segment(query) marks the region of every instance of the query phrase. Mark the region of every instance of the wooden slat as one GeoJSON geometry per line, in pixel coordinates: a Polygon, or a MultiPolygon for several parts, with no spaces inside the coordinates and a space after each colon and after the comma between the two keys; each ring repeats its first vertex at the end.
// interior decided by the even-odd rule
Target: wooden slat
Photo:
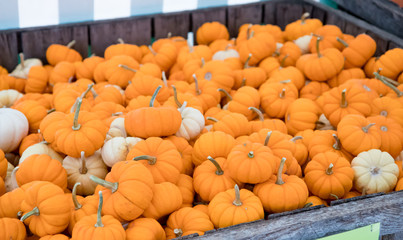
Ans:
{"type": "Polygon", "coordinates": [[[181,12],[183,13],[167,14],[161,14],[154,17],[154,22],[153,26],[155,39],[166,38],[169,32],[171,32],[173,36],[181,36],[186,38],[189,31],[191,27],[190,24],[190,16],[189,12],[181,12]]]}
{"type": "Polygon", "coordinates": [[[1,33],[0,31],[0,66],[6,68],[9,72],[13,70],[16,66],[18,62],[18,50],[17,33],[15,32],[7,32],[1,33]]]}
{"type": "Polygon", "coordinates": [[[191,13],[192,25],[192,30],[195,34],[197,30],[203,23],[208,22],[216,21],[226,25],[226,7],[219,7],[221,8],[205,9],[197,10],[191,13]]]}
{"type": "Polygon", "coordinates": [[[148,45],[151,41],[151,17],[139,17],[137,18],[133,18],[121,20],[107,21],[99,23],[95,23],[89,26],[90,34],[90,43],[92,52],[99,56],[103,56],[106,48],[111,45],[117,43],[117,39],[121,38],[127,43],[140,45],[144,44],[148,45]]]}
{"type": "Polygon", "coordinates": [[[276,218],[238,225],[218,230],[199,237],[198,239],[250,239],[252,235],[254,239],[297,239],[301,240],[310,239],[314,239],[339,233],[351,230],[371,224],[381,222],[381,235],[393,234],[398,233],[403,231],[403,191],[401,191],[379,196],[360,200],[314,210],[276,218]]]}
{"type": "Polygon", "coordinates": [[[55,43],[64,45],[69,43],[69,42],[76,39],[76,43],[73,48],[79,52],[83,57],[87,57],[88,53],[88,29],[86,25],[73,25],[71,26],[57,27],[53,27],[42,29],[41,28],[24,31],[21,34],[22,50],[26,58],[31,58],[33,57],[41,59],[42,61],[46,62],[46,50],[50,45],[55,43]]]}
{"type": "Polygon", "coordinates": [[[312,6],[301,1],[278,1],[277,5],[276,3],[276,8],[274,12],[274,15],[276,19],[276,23],[274,23],[283,29],[285,29],[286,25],[301,18],[302,14],[306,12],[312,13],[312,6]]]}
{"type": "Polygon", "coordinates": [[[228,20],[227,25],[228,23],[228,28],[231,37],[236,37],[238,33],[239,28],[242,24],[249,23],[254,24],[258,24],[262,23],[263,19],[262,12],[263,14],[263,8],[262,4],[258,3],[259,4],[242,5],[232,6],[228,7],[228,14],[227,18],[228,20]]]}

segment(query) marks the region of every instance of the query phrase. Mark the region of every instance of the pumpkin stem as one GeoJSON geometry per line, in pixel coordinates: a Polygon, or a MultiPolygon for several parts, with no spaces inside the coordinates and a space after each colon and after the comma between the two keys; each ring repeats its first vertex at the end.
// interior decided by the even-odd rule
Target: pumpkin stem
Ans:
{"type": "Polygon", "coordinates": [[[336,37],[336,40],[342,44],[346,47],[349,47],[349,44],[345,41],[342,39],[338,37],[336,37]]]}
{"type": "Polygon", "coordinates": [[[264,143],[264,147],[265,145],[266,147],[269,142],[272,132],[273,131],[268,131],[268,132],[265,139],[264,143]]]}
{"type": "Polygon", "coordinates": [[[39,216],[40,213],[38,207],[34,207],[31,211],[26,213],[26,214],[21,217],[20,221],[23,222],[28,218],[34,215],[37,216],[39,216]]]}
{"type": "Polygon", "coordinates": [[[346,98],[346,93],[347,89],[343,89],[341,93],[341,100],[340,107],[342,108],[346,108],[348,105],[346,98]]]}
{"type": "Polygon", "coordinates": [[[75,131],[79,130],[81,128],[81,124],[78,123],[78,119],[81,106],[83,99],[81,98],[79,98],[77,104],[77,105],[74,116],[73,124],[72,129],[75,131]]]}
{"type": "Polygon", "coordinates": [[[16,179],[16,173],[19,168],[19,166],[16,166],[13,170],[11,174],[11,184],[9,185],[14,186],[18,187],[17,188],[19,187],[18,183],[16,179]]]}
{"type": "Polygon", "coordinates": [[[248,57],[245,62],[244,65],[244,69],[249,68],[249,64],[248,66],[250,60],[252,56],[252,55],[253,54],[249,53],[248,57]]]}
{"type": "Polygon", "coordinates": [[[75,208],[75,210],[77,210],[82,208],[82,206],[77,199],[76,193],[77,187],[81,185],[81,183],[80,182],[76,182],[74,185],[72,192],[72,198],[75,208]]]}
{"type": "Polygon", "coordinates": [[[176,104],[179,109],[180,107],[181,109],[182,105],[178,99],[177,96],[177,90],[175,86],[173,84],[172,86],[174,94],[174,99],[176,104]]]}
{"type": "Polygon", "coordinates": [[[251,31],[250,31],[253,25],[251,24],[249,24],[247,29],[246,36],[247,34],[247,39],[250,39],[251,37],[251,31]]]}
{"type": "Polygon", "coordinates": [[[301,24],[305,24],[305,20],[310,16],[310,13],[309,12],[305,12],[301,17],[301,24]]]}
{"type": "Polygon", "coordinates": [[[99,203],[97,211],[97,221],[95,225],[95,227],[104,227],[103,223],[102,222],[102,218],[101,214],[103,203],[103,196],[102,191],[100,191],[98,192],[99,196],[99,203]]]}
{"type": "Polygon", "coordinates": [[[283,68],[285,63],[285,61],[289,56],[289,54],[286,54],[282,59],[280,64],[280,68],[283,68]]]}
{"type": "Polygon", "coordinates": [[[180,108],[178,110],[182,115],[183,110],[186,108],[187,104],[187,103],[185,100],[184,102],[180,108]]]}
{"type": "Polygon", "coordinates": [[[233,99],[231,95],[224,89],[220,88],[218,88],[217,91],[224,93],[229,100],[232,101],[233,99]]]}
{"type": "Polygon", "coordinates": [[[128,66],[123,64],[119,64],[118,67],[120,67],[126,70],[133,71],[131,72],[137,73],[138,70],[132,68],[128,66]]]}
{"type": "Polygon", "coordinates": [[[316,36],[317,38],[316,43],[316,47],[318,58],[321,58],[322,56],[322,54],[320,52],[319,44],[322,39],[322,37],[317,35],[316,36]]]}
{"type": "Polygon", "coordinates": [[[39,128],[37,131],[38,135],[39,134],[41,141],[39,142],[46,142],[46,141],[43,136],[43,135],[40,130],[39,128]]]}
{"type": "Polygon", "coordinates": [[[254,152],[252,151],[251,150],[248,154],[249,159],[250,158],[253,158],[254,156],[254,152]]]}
{"type": "Polygon", "coordinates": [[[219,120],[213,117],[208,117],[210,116],[206,117],[206,120],[209,120],[214,122],[218,122],[219,120]]]}
{"type": "Polygon", "coordinates": [[[118,38],[117,41],[119,44],[124,44],[125,43],[122,38],[118,38]]]}
{"type": "Polygon", "coordinates": [[[56,111],[56,109],[54,108],[47,110],[47,114],[49,114],[56,111]]]}
{"type": "Polygon", "coordinates": [[[283,88],[279,95],[280,98],[284,98],[285,96],[286,89],[284,88],[283,88]]]}
{"type": "Polygon", "coordinates": [[[377,72],[372,73],[374,74],[375,78],[379,80],[384,84],[393,90],[397,95],[399,97],[403,96],[403,92],[398,89],[395,85],[395,84],[390,81],[396,82],[394,80],[390,79],[389,80],[391,81],[385,80],[387,79],[386,77],[381,75],[377,72]]]}
{"type": "Polygon", "coordinates": [[[332,134],[333,138],[334,138],[335,142],[332,147],[336,150],[341,150],[341,143],[339,138],[338,138],[336,134],[332,134]]]}
{"type": "Polygon", "coordinates": [[[166,76],[165,71],[162,71],[162,79],[165,86],[166,87],[168,87],[167,79],[166,76]]]}
{"type": "Polygon", "coordinates": [[[71,48],[76,44],[76,40],[73,40],[66,45],[68,47],[66,48],[71,48]]]}
{"type": "Polygon", "coordinates": [[[135,157],[131,160],[137,161],[142,160],[147,160],[150,165],[152,165],[156,164],[157,158],[154,156],[145,155],[142,155],[135,157]]]}
{"type": "Polygon", "coordinates": [[[199,88],[198,82],[197,78],[195,74],[192,75],[192,76],[194,79],[195,85],[196,95],[200,95],[201,94],[201,90],[199,88]]]}
{"type": "Polygon", "coordinates": [[[214,164],[214,165],[217,169],[215,173],[217,174],[215,175],[223,175],[224,173],[224,172],[219,164],[215,159],[210,156],[208,156],[207,159],[214,164]]]}
{"type": "Polygon", "coordinates": [[[240,87],[242,87],[246,85],[246,80],[245,76],[242,80],[240,87]]]}
{"type": "Polygon", "coordinates": [[[177,238],[180,237],[182,237],[183,233],[182,229],[174,229],[174,233],[177,238]]]}
{"type": "Polygon", "coordinates": [[[88,170],[86,166],[85,153],[84,151],[81,151],[81,159],[80,159],[82,164],[81,168],[79,170],[80,174],[85,174],[89,171],[88,170]]]}
{"type": "Polygon", "coordinates": [[[118,116],[123,115],[123,112],[114,112],[116,113],[112,113],[111,116],[113,117],[114,116],[118,116]]]}
{"type": "Polygon", "coordinates": [[[276,184],[279,185],[283,185],[285,183],[282,178],[282,173],[286,159],[284,156],[281,160],[280,165],[278,170],[276,184]]]}
{"type": "Polygon", "coordinates": [[[23,69],[24,67],[25,69],[25,63],[24,54],[23,53],[19,53],[20,62],[23,69]]]}
{"type": "Polygon", "coordinates": [[[148,45],[148,47],[150,51],[154,56],[157,55],[157,54],[154,49],[153,49],[151,45],[148,45]]]}
{"type": "Polygon", "coordinates": [[[93,96],[94,99],[98,97],[98,95],[96,91],[95,92],[94,88],[91,88],[91,92],[93,96]]]}
{"type": "Polygon", "coordinates": [[[370,170],[371,174],[375,175],[379,174],[380,170],[380,168],[378,167],[371,167],[370,170]]]}
{"type": "Polygon", "coordinates": [[[286,79],[288,80],[283,80],[278,83],[280,83],[285,84],[290,83],[293,81],[290,79],[286,79]]]}
{"type": "Polygon", "coordinates": [[[333,173],[333,167],[334,167],[333,163],[330,163],[329,167],[326,169],[326,174],[328,175],[332,175],[333,173]]]}
{"type": "Polygon", "coordinates": [[[172,32],[168,32],[167,37],[167,38],[171,38],[172,36],[172,32]]]}
{"type": "Polygon", "coordinates": [[[337,195],[330,193],[329,195],[333,197],[337,200],[339,200],[339,197],[337,195]]]}
{"type": "Polygon", "coordinates": [[[308,208],[314,205],[313,204],[312,202],[308,202],[310,203],[306,203],[303,208],[308,208]]]}
{"type": "Polygon", "coordinates": [[[291,139],[290,140],[290,141],[295,143],[297,140],[300,140],[304,138],[301,136],[296,136],[291,139]]]}
{"type": "Polygon", "coordinates": [[[91,180],[96,183],[106,188],[107,188],[112,191],[112,193],[116,192],[118,189],[119,183],[117,182],[110,182],[103,179],[101,179],[93,175],[90,175],[90,180],[91,180]]]}
{"type": "Polygon", "coordinates": [[[201,58],[201,67],[204,67],[205,63],[205,59],[203,58],[201,58]]]}
{"type": "Polygon", "coordinates": [[[374,126],[375,124],[376,123],[371,123],[366,126],[362,127],[362,130],[366,133],[368,133],[370,127],[374,126]]]}
{"type": "Polygon", "coordinates": [[[233,205],[237,206],[241,206],[242,204],[240,197],[240,190],[238,185],[236,183],[234,188],[235,190],[235,200],[233,201],[233,205]]]}
{"type": "Polygon", "coordinates": [[[252,111],[258,115],[259,120],[263,122],[264,121],[264,117],[262,112],[258,109],[255,107],[249,107],[248,109],[252,111]]]}
{"type": "Polygon", "coordinates": [[[248,37],[248,40],[252,38],[254,35],[254,31],[251,31],[248,37]]]}
{"type": "Polygon", "coordinates": [[[150,102],[149,107],[153,107],[154,106],[154,102],[158,93],[162,87],[160,84],[156,89],[151,98],[150,102]]]}

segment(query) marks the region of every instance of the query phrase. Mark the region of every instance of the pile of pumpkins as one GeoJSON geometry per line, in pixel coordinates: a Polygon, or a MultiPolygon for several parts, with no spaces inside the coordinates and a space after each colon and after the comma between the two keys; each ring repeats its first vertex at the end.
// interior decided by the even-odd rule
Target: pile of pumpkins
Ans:
{"type": "Polygon", "coordinates": [[[47,66],[37,59],[23,59],[13,72],[0,68],[0,232],[1,239],[168,239],[211,230],[265,218],[269,214],[329,203],[333,200],[381,192],[403,190],[403,49],[395,48],[375,57],[376,42],[365,33],[354,36],[343,33],[336,25],[326,25],[304,13],[301,19],[287,25],[284,31],[273,25],[242,25],[236,38],[231,39],[225,26],[217,22],[204,23],[196,32],[197,45],[181,37],[173,36],[157,40],[148,47],[126,43],[121,39],[106,49],[103,57],[93,55],[84,59],[74,48],[74,40],[67,45],[51,44],[46,52],[47,66]]]}

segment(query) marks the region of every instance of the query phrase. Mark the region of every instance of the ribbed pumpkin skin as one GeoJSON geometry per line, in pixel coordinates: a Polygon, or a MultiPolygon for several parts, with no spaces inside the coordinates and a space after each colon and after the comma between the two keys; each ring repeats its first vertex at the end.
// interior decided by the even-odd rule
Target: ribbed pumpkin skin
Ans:
{"type": "Polygon", "coordinates": [[[151,218],[138,218],[130,223],[127,228],[126,231],[126,238],[127,240],[148,239],[165,240],[166,238],[165,232],[160,223],[158,223],[155,219],[151,218]]]}
{"type": "Polygon", "coordinates": [[[20,240],[24,240],[26,237],[26,230],[24,224],[19,220],[15,218],[0,218],[0,239],[9,240],[7,239],[20,240]]]}
{"type": "Polygon", "coordinates": [[[82,56],[75,50],[63,45],[57,44],[51,44],[46,51],[46,58],[49,64],[54,66],[58,63],[62,61],[74,62],[78,61],[82,61],[82,56]]]}
{"type": "Polygon", "coordinates": [[[199,45],[203,44],[207,45],[214,41],[215,40],[219,39],[223,39],[228,40],[229,38],[229,33],[226,27],[226,26],[219,22],[206,22],[200,27],[198,29],[196,33],[196,38],[197,42],[199,45]]]}
{"type": "Polygon", "coordinates": [[[105,227],[94,227],[97,222],[97,214],[92,214],[94,215],[87,216],[83,218],[76,224],[72,234],[72,239],[75,240],[124,240],[126,239],[126,234],[124,229],[119,221],[111,216],[107,215],[102,217],[102,223],[105,227]]]}
{"type": "Polygon", "coordinates": [[[69,240],[70,238],[63,234],[57,234],[55,235],[48,235],[40,238],[39,240],[69,240]]]}

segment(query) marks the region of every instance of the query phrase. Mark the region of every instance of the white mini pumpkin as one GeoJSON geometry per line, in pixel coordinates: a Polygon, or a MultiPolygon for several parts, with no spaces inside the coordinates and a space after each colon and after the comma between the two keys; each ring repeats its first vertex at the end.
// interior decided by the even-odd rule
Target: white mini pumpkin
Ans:
{"type": "Polygon", "coordinates": [[[111,123],[109,131],[107,133],[105,141],[109,141],[111,139],[115,137],[122,137],[126,138],[127,136],[126,129],[125,131],[124,119],[123,117],[119,117],[119,118],[114,119],[111,123]]]}
{"type": "Polygon", "coordinates": [[[19,187],[17,182],[16,179],[15,174],[18,169],[18,167],[16,170],[14,167],[11,163],[8,163],[7,174],[4,180],[6,189],[6,192],[9,192],[19,187]],[[13,170],[15,169],[15,171],[13,170]]]}
{"type": "Polygon", "coordinates": [[[228,58],[239,58],[240,56],[238,52],[234,49],[228,49],[226,50],[218,51],[213,55],[212,60],[224,60],[228,58]]]}
{"type": "Polygon", "coordinates": [[[399,169],[393,158],[389,153],[380,151],[379,149],[371,149],[371,150],[362,152],[356,157],[352,160],[351,165],[355,173],[354,181],[354,185],[356,189],[362,192],[365,188],[365,192],[368,194],[379,192],[388,192],[394,189],[398,179],[399,169]]]}
{"type": "Polygon", "coordinates": [[[102,154],[102,158],[104,162],[107,166],[111,167],[117,162],[126,160],[126,157],[129,152],[135,144],[136,144],[143,139],[135,137],[114,137],[105,143],[101,150],[102,154]]]}
{"type": "Polygon", "coordinates": [[[80,182],[81,184],[77,189],[77,194],[82,195],[92,195],[97,185],[96,183],[89,179],[92,174],[93,175],[99,178],[104,179],[108,171],[107,167],[102,160],[101,153],[98,151],[92,155],[88,157],[84,157],[84,150],[81,154],[81,158],[75,158],[68,156],[65,157],[63,161],[63,167],[66,169],[67,173],[68,188],[72,190],[76,182],[80,182]]]}
{"type": "Polygon", "coordinates": [[[10,152],[16,149],[19,145],[21,141],[28,133],[29,126],[28,121],[24,114],[17,110],[8,108],[0,108],[0,148],[6,153],[10,152]]]}
{"type": "Polygon", "coordinates": [[[16,90],[12,89],[6,89],[8,90],[4,90],[0,91],[0,108],[6,107],[10,107],[18,100],[22,97],[23,97],[23,94],[22,94],[16,90]]]}
{"type": "Polygon", "coordinates": [[[45,142],[40,142],[28,147],[23,153],[21,156],[21,158],[19,160],[19,164],[20,164],[28,157],[34,154],[45,154],[49,155],[52,159],[55,159],[62,163],[63,162],[63,158],[60,154],[55,151],[45,142]]]}
{"type": "Polygon", "coordinates": [[[24,55],[21,53],[20,52],[20,57],[21,63],[17,65],[15,69],[10,73],[10,76],[14,76],[12,77],[27,79],[29,71],[30,71],[31,67],[36,66],[42,66],[42,64],[41,60],[36,58],[24,59],[24,55]]]}
{"type": "Polygon", "coordinates": [[[311,40],[312,36],[310,35],[305,35],[301,37],[295,40],[294,39],[294,43],[301,49],[302,54],[310,53],[309,52],[309,44],[311,40]]]}
{"type": "Polygon", "coordinates": [[[179,129],[176,133],[176,136],[185,138],[186,140],[190,140],[198,136],[205,126],[205,120],[203,114],[198,110],[194,108],[190,107],[186,107],[186,100],[178,110],[181,112],[182,120],[181,125],[179,129]]]}

